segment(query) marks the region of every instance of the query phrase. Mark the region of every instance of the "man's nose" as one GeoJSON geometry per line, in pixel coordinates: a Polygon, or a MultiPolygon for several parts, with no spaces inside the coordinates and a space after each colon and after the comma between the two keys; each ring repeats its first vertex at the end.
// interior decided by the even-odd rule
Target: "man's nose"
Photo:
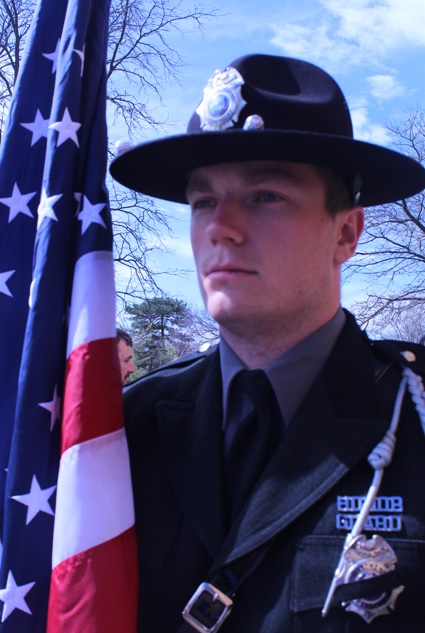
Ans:
{"type": "Polygon", "coordinates": [[[219,201],[215,207],[211,215],[207,229],[207,235],[212,242],[216,242],[230,241],[236,243],[240,243],[244,240],[246,216],[246,212],[241,204],[233,199],[219,201]]]}

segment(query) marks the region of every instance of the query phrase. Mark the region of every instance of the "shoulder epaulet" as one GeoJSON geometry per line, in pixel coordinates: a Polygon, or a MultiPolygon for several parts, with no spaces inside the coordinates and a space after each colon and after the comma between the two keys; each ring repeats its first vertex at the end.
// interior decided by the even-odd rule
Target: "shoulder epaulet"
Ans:
{"type": "Polygon", "coordinates": [[[387,340],[379,340],[371,341],[373,350],[378,359],[384,362],[394,361],[403,367],[407,367],[416,373],[425,376],[425,346],[421,344],[389,339],[387,340]]]}
{"type": "Polygon", "coordinates": [[[166,370],[182,369],[190,366],[204,359],[216,350],[218,344],[204,344],[200,349],[186,354],[160,366],[148,372],[141,377],[132,382],[129,383],[124,386],[124,391],[137,383],[141,380],[161,372],[168,371],[166,370]]]}

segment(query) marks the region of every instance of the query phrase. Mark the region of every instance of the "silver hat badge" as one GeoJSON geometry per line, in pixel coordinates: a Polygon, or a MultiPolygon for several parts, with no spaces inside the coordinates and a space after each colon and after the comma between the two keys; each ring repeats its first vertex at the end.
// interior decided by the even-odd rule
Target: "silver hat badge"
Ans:
{"type": "Polygon", "coordinates": [[[241,111],[246,104],[241,94],[241,88],[244,83],[243,79],[239,72],[233,67],[229,67],[222,71],[216,70],[204,89],[204,96],[202,101],[196,110],[201,120],[201,127],[203,131],[221,131],[233,126],[237,122],[241,111]]]}

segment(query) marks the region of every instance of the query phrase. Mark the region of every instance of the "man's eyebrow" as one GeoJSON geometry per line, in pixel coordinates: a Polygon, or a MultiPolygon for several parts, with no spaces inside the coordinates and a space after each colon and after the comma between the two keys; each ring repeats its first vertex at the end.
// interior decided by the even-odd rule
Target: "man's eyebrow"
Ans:
{"type": "Polygon", "coordinates": [[[194,191],[201,192],[207,192],[211,190],[211,186],[206,178],[201,176],[195,175],[191,176],[186,188],[186,197],[194,191]]]}
{"type": "Polygon", "coordinates": [[[243,180],[248,184],[260,184],[265,181],[275,179],[277,178],[280,179],[292,180],[293,178],[290,173],[288,169],[281,167],[270,166],[263,169],[254,169],[251,171],[249,170],[243,174],[243,180]]]}

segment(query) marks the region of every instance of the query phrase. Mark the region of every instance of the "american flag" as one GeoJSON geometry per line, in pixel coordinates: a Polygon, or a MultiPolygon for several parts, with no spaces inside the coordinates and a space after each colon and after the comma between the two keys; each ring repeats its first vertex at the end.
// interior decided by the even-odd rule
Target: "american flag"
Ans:
{"type": "Polygon", "coordinates": [[[127,448],[123,428],[120,375],[115,343],[115,298],[111,221],[104,181],[107,157],[105,64],[110,0],[38,0],[0,151],[0,327],[4,338],[0,358],[0,538],[0,633],[110,633],[136,631],[137,579],[134,522],[127,448]]]}

